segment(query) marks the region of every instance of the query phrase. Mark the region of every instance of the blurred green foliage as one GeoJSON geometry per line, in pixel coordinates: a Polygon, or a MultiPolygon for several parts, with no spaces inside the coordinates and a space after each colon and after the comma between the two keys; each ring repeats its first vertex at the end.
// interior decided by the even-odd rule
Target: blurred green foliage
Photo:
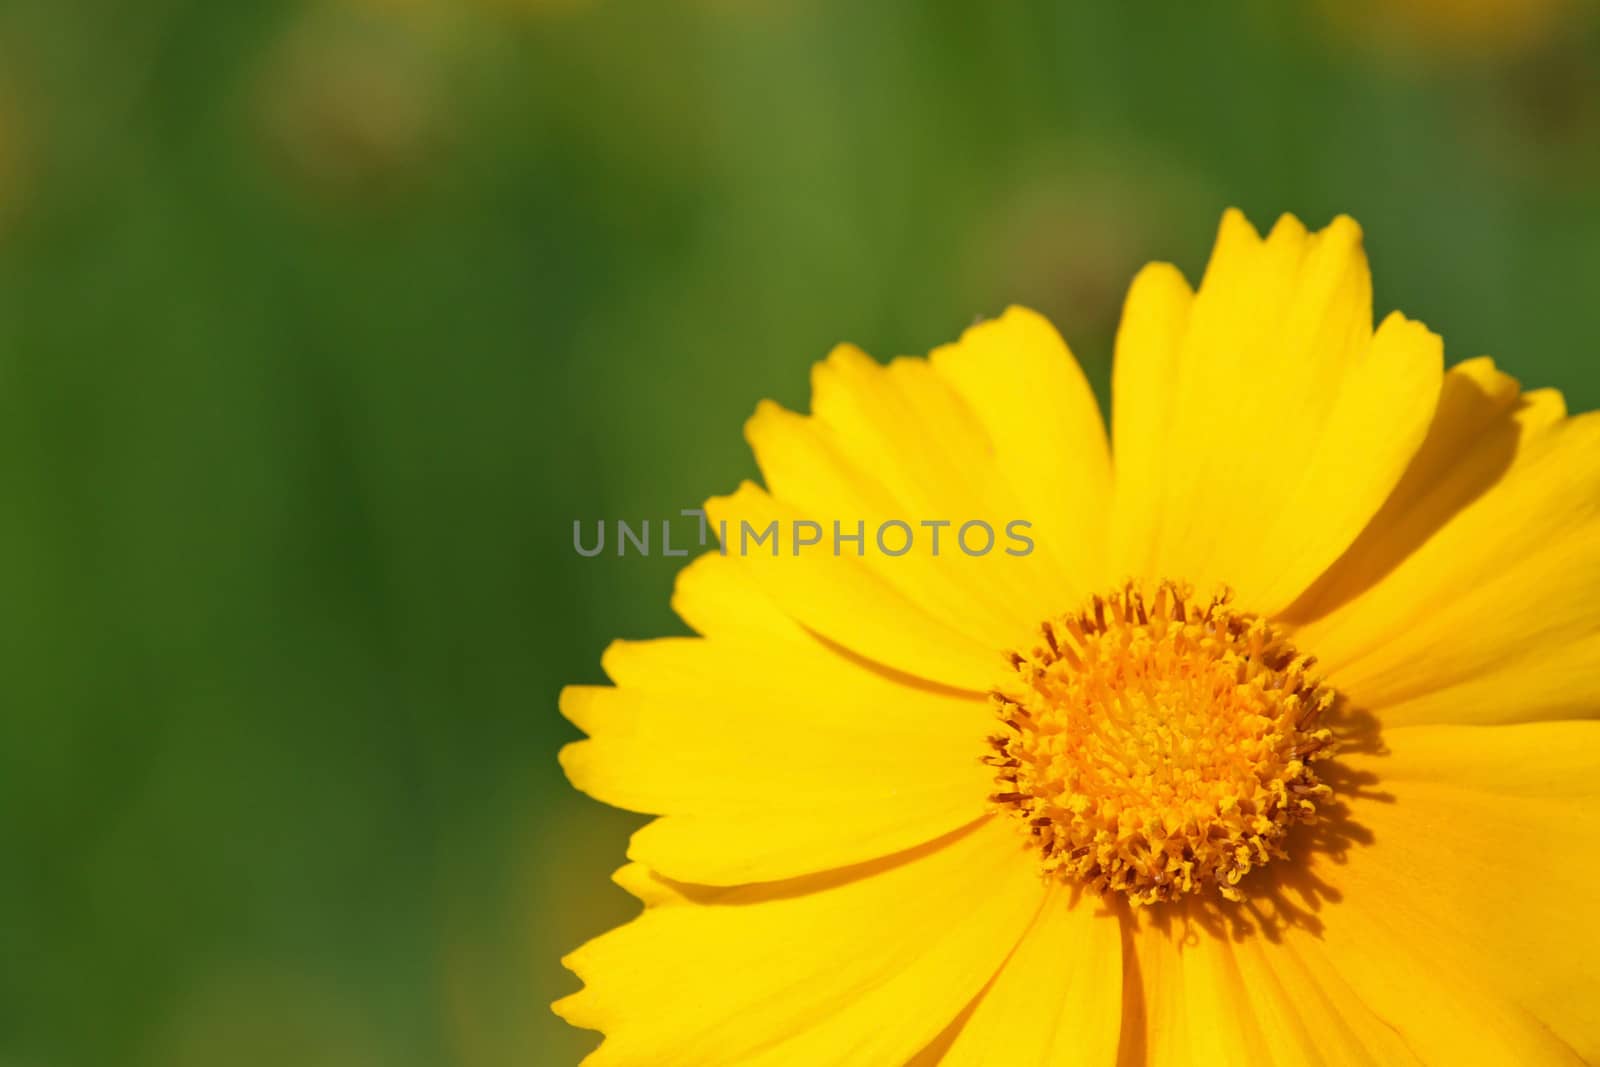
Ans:
{"type": "Polygon", "coordinates": [[[1593,27],[1564,25],[1515,55],[1470,54],[1333,27],[1283,5],[1091,5],[688,0],[467,6],[11,0],[0,11],[0,615],[0,1065],[517,1065],[573,1060],[594,1041],[552,1017],[547,1001],[575,987],[557,957],[633,910],[605,881],[637,819],[585,801],[561,780],[554,751],[575,734],[554,711],[561,684],[599,681],[598,655],[609,638],[680,632],[667,606],[675,560],[575,557],[572,519],[668,517],[754,473],[738,427],[761,396],[803,407],[808,364],[845,338],[881,355],[923,351],[1015,300],[1054,317],[1103,392],[1121,290],[1142,261],[1165,257],[1196,276],[1221,208],[1238,203],[1262,226],[1287,209],[1317,226],[1344,210],[1366,225],[1381,311],[1398,306],[1444,333],[1452,359],[1488,352],[1528,384],[1562,386],[1575,410],[1600,401],[1600,85],[1593,27]]]}

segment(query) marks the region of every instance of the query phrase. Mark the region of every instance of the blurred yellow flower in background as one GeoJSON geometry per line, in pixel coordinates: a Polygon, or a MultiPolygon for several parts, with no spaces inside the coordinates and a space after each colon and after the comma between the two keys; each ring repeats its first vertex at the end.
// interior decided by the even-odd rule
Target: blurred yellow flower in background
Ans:
{"type": "Polygon", "coordinates": [[[339,198],[358,198],[412,184],[426,176],[442,155],[450,132],[443,68],[449,33],[436,22],[405,17],[406,5],[335,3],[309,6],[287,30],[262,65],[256,85],[257,111],[262,137],[287,175],[314,192],[339,198]]]}
{"type": "Polygon", "coordinates": [[[1230,211],[1198,290],[1163,263],[1133,281],[1116,341],[1110,438],[1074,357],[1044,318],[1016,308],[927,357],[883,365],[844,347],[815,369],[810,417],[764,403],[746,428],[766,482],[709,502],[711,519],[730,523],[1027,518],[1037,551],[973,556],[918,540],[908,554],[708,554],[680,574],[673,607],[700,636],[612,644],[601,661],[614,686],[566,688],[561,711],[590,736],[561,754],[570,781],[601,801],[661,817],[635,834],[617,882],[644,902],[644,914],[566,958],[586,986],[554,1006],[571,1023],[606,1033],[593,1063],[1564,1063],[1600,1057],[1597,990],[1600,711],[1600,418],[1567,416],[1559,393],[1526,392],[1482,357],[1445,370],[1440,338],[1396,313],[1376,325],[1360,228],[1344,217],[1315,235],[1287,216],[1265,238],[1230,211]]]}
{"type": "Polygon", "coordinates": [[[0,235],[23,207],[27,194],[31,167],[29,137],[31,131],[26,123],[13,86],[0,78],[0,235]]]}
{"type": "Polygon", "coordinates": [[[1354,33],[1381,45],[1425,51],[1483,57],[1512,56],[1528,52],[1554,39],[1582,13],[1582,5],[1569,0],[1356,0],[1324,0],[1323,7],[1330,17],[1354,33]]]}
{"type": "Polygon", "coordinates": [[[464,5],[432,0],[340,0],[355,6],[399,17],[429,21],[441,18],[458,18],[464,14],[463,8],[475,8],[484,12],[514,16],[560,16],[583,11],[595,6],[595,0],[475,0],[472,4],[464,5]]]}

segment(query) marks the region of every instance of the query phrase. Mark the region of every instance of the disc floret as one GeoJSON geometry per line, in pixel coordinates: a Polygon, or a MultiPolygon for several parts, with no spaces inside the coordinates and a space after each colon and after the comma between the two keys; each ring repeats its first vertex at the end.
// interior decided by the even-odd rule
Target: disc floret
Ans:
{"type": "Polygon", "coordinates": [[[1332,733],[1318,725],[1336,697],[1312,672],[1313,658],[1301,655],[1267,620],[1233,609],[1228,591],[1200,600],[1188,586],[1170,581],[1147,587],[1131,582],[1107,595],[1096,595],[1079,611],[1041,624],[1041,644],[1010,657],[1015,672],[991,694],[1002,728],[990,738],[997,785],[991,802],[1020,820],[1046,874],[1145,905],[1212,890],[1231,900],[1243,898],[1238,886],[1247,873],[1285,855],[1284,840],[1292,825],[1315,821],[1318,804],[1332,793],[1312,768],[1333,751],[1332,733]]]}

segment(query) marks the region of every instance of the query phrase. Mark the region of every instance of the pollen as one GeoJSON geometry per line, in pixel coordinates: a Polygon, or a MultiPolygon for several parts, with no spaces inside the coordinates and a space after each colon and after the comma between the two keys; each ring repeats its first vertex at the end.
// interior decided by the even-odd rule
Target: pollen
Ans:
{"type": "Polygon", "coordinates": [[[984,760],[997,771],[992,805],[1017,819],[1047,876],[1147,905],[1205,892],[1240,901],[1240,882],[1253,870],[1287,856],[1283,842],[1293,825],[1316,821],[1318,804],[1331,795],[1312,768],[1334,750],[1332,732],[1318,725],[1337,695],[1313,674],[1314,658],[1300,654],[1270,622],[1232,608],[1228,591],[1198,599],[1188,585],[1168,581],[1150,585],[1135,583],[1090,599],[1082,610],[1042,623],[1040,644],[1009,656],[1014,670],[990,695],[1001,725],[984,760]]]}

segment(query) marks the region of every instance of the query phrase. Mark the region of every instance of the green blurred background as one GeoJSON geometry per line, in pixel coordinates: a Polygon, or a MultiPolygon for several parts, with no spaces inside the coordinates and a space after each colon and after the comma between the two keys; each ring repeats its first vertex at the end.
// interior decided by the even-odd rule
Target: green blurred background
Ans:
{"type": "Polygon", "coordinates": [[[554,710],[561,684],[599,681],[598,655],[609,638],[681,632],[666,606],[676,560],[575,556],[572,519],[668,517],[753,473],[739,426],[761,396],[804,405],[808,364],[845,338],[881,355],[923,351],[1015,300],[1055,317],[1103,393],[1120,292],[1143,261],[1170,258],[1196,277],[1222,207],[1237,203],[1261,225],[1288,209],[1317,225],[1346,210],[1366,225],[1381,311],[1398,306],[1444,333],[1453,360],[1487,352],[1530,385],[1561,385],[1575,410],[1600,401],[1600,54],[1587,10],[1552,0],[1410,0],[1329,18],[1315,5],[1091,5],[700,0],[487,4],[13,0],[0,6],[0,671],[0,1066],[521,1065],[571,1062],[595,1041],[551,1016],[547,1001],[576,987],[557,957],[634,910],[606,880],[637,821],[570,792],[554,757],[574,732],[554,710]]]}

